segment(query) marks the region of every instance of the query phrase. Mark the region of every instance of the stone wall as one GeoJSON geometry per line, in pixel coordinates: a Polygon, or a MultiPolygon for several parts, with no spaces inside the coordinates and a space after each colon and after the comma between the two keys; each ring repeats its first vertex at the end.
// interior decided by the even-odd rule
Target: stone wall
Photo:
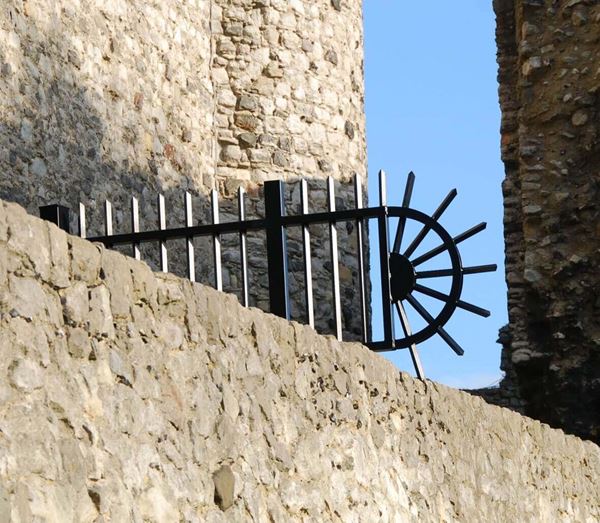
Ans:
{"type": "Polygon", "coordinates": [[[600,332],[599,225],[600,193],[598,127],[600,103],[596,63],[600,57],[600,6],[595,2],[580,0],[495,0],[502,126],[502,156],[507,171],[504,184],[505,204],[506,273],[509,290],[509,334],[505,336],[504,363],[507,376],[502,388],[515,406],[531,416],[580,436],[600,442],[600,332]]]}
{"type": "Polygon", "coordinates": [[[600,519],[599,490],[600,448],[470,395],[430,382],[418,382],[363,346],[317,335],[311,328],[240,306],[234,297],[171,275],[153,274],[147,265],[60,231],[52,225],[27,215],[19,205],[0,203],[0,521],[46,521],[209,521],[594,521],[600,519]]]}
{"type": "MultiPolygon", "coordinates": [[[[297,180],[301,175],[311,179],[311,210],[325,210],[325,177],[331,175],[338,181],[339,204],[353,206],[352,190],[348,185],[354,174],[361,174],[366,184],[366,153],[363,88],[362,2],[358,0],[209,0],[175,1],[9,0],[0,4],[0,197],[20,203],[34,213],[39,205],[60,202],[77,211],[79,202],[86,204],[90,235],[103,232],[102,205],[107,197],[115,205],[115,233],[130,230],[129,199],[132,194],[140,199],[141,229],[157,228],[156,194],[165,193],[169,225],[183,224],[183,190],[193,192],[195,217],[205,222],[209,219],[208,189],[216,189],[227,199],[243,184],[249,192],[247,213],[251,218],[263,213],[260,185],[267,179],[297,180]]],[[[340,231],[342,273],[349,293],[343,295],[345,331],[355,335],[359,324],[356,270],[350,246],[356,244],[350,227],[340,231]]],[[[328,265],[329,244],[321,229],[315,229],[315,288],[320,309],[315,312],[321,328],[327,331],[331,305],[328,265]]],[[[267,308],[267,280],[264,262],[264,236],[249,237],[253,304],[267,308]]],[[[238,246],[232,243],[223,272],[225,289],[240,293],[238,246]]],[[[295,283],[301,277],[298,270],[292,272],[294,318],[303,318],[303,294],[295,283]]],[[[199,281],[212,282],[213,269],[208,256],[198,254],[197,271],[199,281]]],[[[224,200],[221,220],[234,219],[237,212],[234,202],[224,200]]],[[[170,270],[182,275],[185,265],[172,250],[170,270]]],[[[156,248],[146,248],[143,256],[156,268],[156,248]]],[[[288,197],[298,203],[297,188],[288,197]]]]}

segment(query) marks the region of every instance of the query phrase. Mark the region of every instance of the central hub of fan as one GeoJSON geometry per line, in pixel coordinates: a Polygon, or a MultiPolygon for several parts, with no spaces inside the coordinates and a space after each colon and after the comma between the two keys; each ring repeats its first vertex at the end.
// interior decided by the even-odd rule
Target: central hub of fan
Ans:
{"type": "Polygon", "coordinates": [[[391,293],[393,301],[397,301],[405,299],[407,295],[411,293],[416,283],[416,276],[414,268],[408,258],[400,254],[394,253],[390,253],[389,261],[391,278],[391,293]]]}

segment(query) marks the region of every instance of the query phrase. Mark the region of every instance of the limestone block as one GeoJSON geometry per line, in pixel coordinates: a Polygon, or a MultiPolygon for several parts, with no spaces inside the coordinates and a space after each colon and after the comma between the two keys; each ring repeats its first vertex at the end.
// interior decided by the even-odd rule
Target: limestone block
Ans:
{"type": "Polygon", "coordinates": [[[80,280],[95,283],[99,275],[101,258],[101,253],[102,247],[73,236],[69,236],[68,242],[71,252],[71,271],[73,278],[80,280]]]}
{"type": "Polygon", "coordinates": [[[67,238],[67,234],[52,224],[47,224],[48,231],[50,262],[51,260],[51,274],[50,276],[52,284],[58,287],[63,288],[68,286],[70,282],[69,274],[70,270],[69,263],[69,256],[67,238]]]}
{"type": "Polygon", "coordinates": [[[21,278],[10,275],[8,281],[11,295],[15,297],[11,300],[11,315],[22,317],[28,320],[39,319],[43,321],[47,315],[49,302],[43,287],[39,281],[31,278],[21,278]]]}
{"type": "Polygon", "coordinates": [[[111,310],[110,295],[109,290],[103,285],[90,289],[89,300],[88,327],[92,335],[113,337],[114,333],[113,318],[111,310]]]}
{"type": "Polygon", "coordinates": [[[101,268],[105,284],[110,294],[110,304],[113,317],[128,316],[130,312],[130,305],[133,298],[133,285],[128,261],[121,255],[113,251],[107,250],[102,251],[101,268]]]}
{"type": "Polygon", "coordinates": [[[38,221],[27,220],[26,215],[20,207],[11,205],[10,210],[7,214],[7,221],[9,238],[8,243],[9,248],[14,252],[20,253],[24,263],[24,269],[30,271],[31,275],[38,276],[47,282],[50,278],[51,270],[51,262],[48,235],[48,230],[46,224],[38,221]]]}
{"type": "Polygon", "coordinates": [[[61,300],[63,307],[63,313],[66,323],[81,324],[87,320],[89,309],[89,293],[87,285],[83,282],[79,282],[62,291],[61,300]]]}

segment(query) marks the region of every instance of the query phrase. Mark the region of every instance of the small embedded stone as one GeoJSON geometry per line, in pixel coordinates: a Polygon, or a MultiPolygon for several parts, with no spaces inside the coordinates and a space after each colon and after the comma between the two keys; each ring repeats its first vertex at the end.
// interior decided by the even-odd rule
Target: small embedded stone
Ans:
{"type": "Polygon", "coordinates": [[[9,367],[9,382],[14,387],[26,391],[30,391],[41,388],[43,385],[43,375],[39,365],[29,360],[20,360],[12,363],[9,367]]]}
{"type": "Polygon", "coordinates": [[[588,20],[587,14],[585,10],[586,9],[581,6],[576,7],[574,10],[571,18],[574,25],[577,26],[581,26],[586,24],[588,20]]]}
{"type": "Polygon", "coordinates": [[[249,154],[250,160],[253,162],[266,163],[270,163],[271,156],[268,150],[262,149],[250,149],[249,154]]]}
{"type": "Polygon", "coordinates": [[[586,112],[582,110],[577,110],[572,116],[571,121],[573,125],[577,127],[582,126],[586,124],[588,120],[588,116],[586,112]]]}
{"type": "Polygon", "coordinates": [[[225,511],[233,505],[235,481],[234,476],[229,466],[224,465],[213,474],[214,490],[214,503],[223,511],[225,511]]]}
{"type": "Polygon", "coordinates": [[[286,167],[288,165],[288,161],[286,155],[281,151],[276,151],[273,155],[273,163],[278,166],[282,167],[286,167]]]}
{"type": "Polygon", "coordinates": [[[529,282],[534,283],[538,282],[542,280],[542,278],[541,274],[537,271],[533,269],[525,269],[524,274],[524,279],[529,282]]]}
{"type": "Polygon", "coordinates": [[[33,125],[31,121],[25,118],[24,118],[21,123],[21,137],[24,141],[31,142],[33,138],[33,125]]]}
{"type": "Polygon", "coordinates": [[[45,162],[40,158],[34,158],[31,163],[30,168],[33,175],[41,177],[47,175],[47,168],[45,162]]]}
{"type": "Polygon", "coordinates": [[[241,150],[239,146],[235,145],[228,145],[222,148],[221,158],[225,161],[239,161],[241,158],[241,150]]]}
{"type": "Polygon", "coordinates": [[[257,109],[258,105],[255,98],[247,95],[240,95],[238,103],[238,108],[241,110],[253,111],[257,109]]]}
{"type": "Polygon", "coordinates": [[[351,141],[354,138],[355,134],[354,126],[350,121],[346,121],[345,124],[344,129],[345,133],[351,141]]]}
{"type": "Polygon", "coordinates": [[[292,147],[292,142],[291,138],[287,137],[281,137],[279,140],[279,147],[283,150],[289,152],[291,151],[292,147]]]}
{"type": "Polygon", "coordinates": [[[243,27],[241,23],[228,23],[230,24],[226,24],[224,29],[224,33],[230,36],[241,36],[243,32],[243,27]]]}
{"type": "Polygon", "coordinates": [[[165,157],[170,160],[174,160],[176,151],[175,147],[171,144],[166,144],[163,150],[165,157]]]}
{"type": "Polygon", "coordinates": [[[261,145],[268,146],[273,146],[273,147],[277,145],[277,138],[274,136],[267,134],[261,134],[258,139],[258,140],[261,145]]]}
{"type": "Polygon", "coordinates": [[[269,77],[270,78],[279,78],[283,77],[283,71],[279,64],[272,62],[265,68],[264,72],[265,76],[269,77]]]}
{"type": "Polygon", "coordinates": [[[528,361],[530,360],[532,355],[531,350],[525,349],[520,349],[514,351],[511,356],[511,359],[513,363],[517,364],[528,361]]]}
{"type": "Polygon", "coordinates": [[[82,358],[88,356],[90,349],[90,341],[87,332],[82,328],[75,327],[68,330],[68,351],[71,356],[75,358],[82,358]]]}
{"type": "Polygon", "coordinates": [[[542,211],[542,207],[538,205],[528,205],[523,208],[523,210],[524,214],[529,215],[533,215],[538,214],[542,211]]]}
{"type": "Polygon", "coordinates": [[[235,124],[239,127],[246,130],[253,131],[257,128],[259,121],[257,117],[249,113],[245,112],[236,113],[234,117],[235,124]]]}
{"type": "Polygon", "coordinates": [[[324,58],[328,61],[334,65],[338,65],[338,58],[337,54],[334,50],[330,49],[325,54],[324,58]]]}
{"type": "Polygon", "coordinates": [[[134,94],[133,101],[134,107],[138,110],[142,110],[140,109],[144,106],[143,105],[144,98],[142,93],[138,92],[134,94]]]}
{"type": "Polygon", "coordinates": [[[526,61],[523,65],[522,70],[524,76],[528,76],[532,74],[536,70],[540,69],[542,66],[542,61],[541,57],[537,56],[533,56],[526,61]]]}
{"type": "Polygon", "coordinates": [[[318,163],[319,169],[324,172],[331,172],[333,169],[331,164],[328,160],[322,159],[318,161],[318,163]]]}
{"type": "Polygon", "coordinates": [[[255,146],[257,142],[257,138],[256,134],[249,132],[245,132],[238,135],[238,141],[240,146],[246,148],[255,146]]]}
{"type": "Polygon", "coordinates": [[[334,9],[338,11],[341,11],[341,0],[331,0],[331,3],[334,9]]]}

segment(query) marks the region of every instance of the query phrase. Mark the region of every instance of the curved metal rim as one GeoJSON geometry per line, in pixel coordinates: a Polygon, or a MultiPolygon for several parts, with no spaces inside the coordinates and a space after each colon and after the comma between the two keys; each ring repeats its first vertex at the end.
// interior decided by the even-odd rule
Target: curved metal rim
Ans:
{"type": "Polygon", "coordinates": [[[407,337],[396,339],[396,348],[405,348],[424,341],[437,334],[438,328],[444,326],[448,321],[456,309],[456,304],[460,298],[462,292],[463,282],[462,263],[459,251],[452,237],[441,224],[426,214],[414,209],[394,206],[395,207],[388,207],[388,217],[404,217],[415,220],[429,227],[440,237],[448,252],[450,259],[453,271],[451,288],[448,300],[434,321],[419,331],[407,337]]]}

